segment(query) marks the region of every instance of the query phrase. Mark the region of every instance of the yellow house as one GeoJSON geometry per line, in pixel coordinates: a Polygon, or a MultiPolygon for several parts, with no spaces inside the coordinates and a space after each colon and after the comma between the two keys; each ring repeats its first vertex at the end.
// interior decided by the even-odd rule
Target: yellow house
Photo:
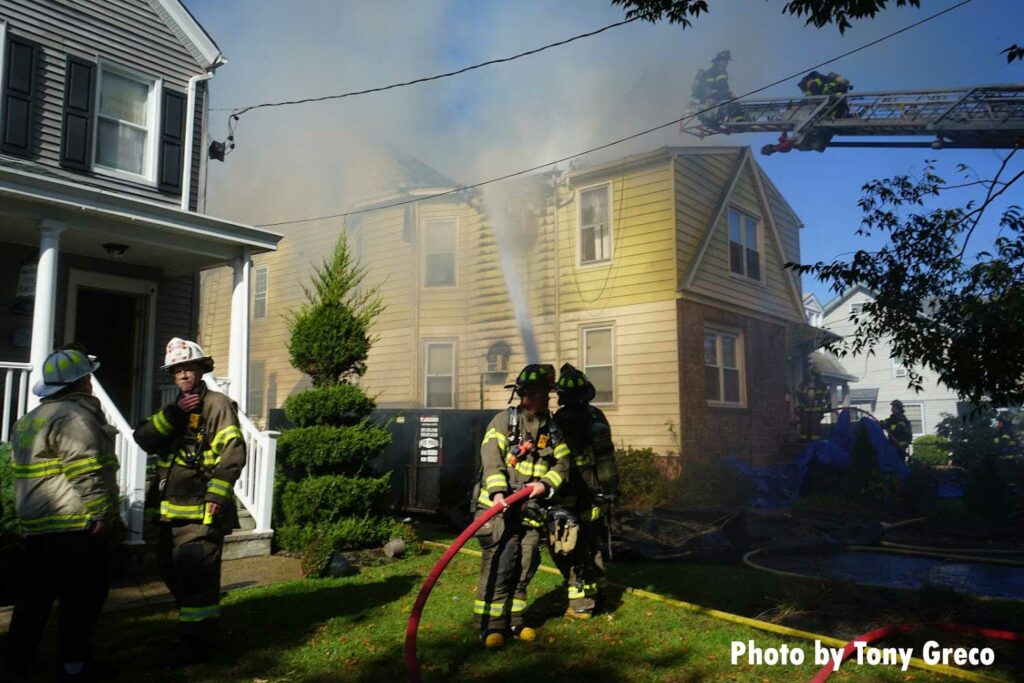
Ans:
{"type": "MultiPolygon", "coordinates": [[[[796,437],[788,397],[803,355],[798,347],[805,325],[799,280],[782,266],[799,260],[799,220],[745,147],[664,148],[563,173],[544,173],[485,189],[411,201],[457,188],[455,183],[407,158],[398,163],[409,173],[402,186],[357,204],[343,226],[354,251],[367,269],[366,284],[378,284],[386,307],[373,329],[376,339],[362,383],[382,407],[502,409],[510,398],[503,386],[533,354],[540,362],[571,363],[585,371],[599,389],[595,403],[608,415],[617,444],[652,448],[661,453],[733,455],[762,462],[778,458],[796,437]],[[529,353],[526,338],[533,338],[536,351],[529,353]]],[[[301,284],[308,281],[309,263],[321,260],[343,227],[288,234],[278,251],[254,260],[249,413],[259,415],[279,405],[303,380],[288,364],[287,327],[281,315],[302,302],[301,284]]],[[[216,312],[231,281],[224,273],[210,273],[203,284],[202,340],[215,354],[228,343],[216,312]]]]}

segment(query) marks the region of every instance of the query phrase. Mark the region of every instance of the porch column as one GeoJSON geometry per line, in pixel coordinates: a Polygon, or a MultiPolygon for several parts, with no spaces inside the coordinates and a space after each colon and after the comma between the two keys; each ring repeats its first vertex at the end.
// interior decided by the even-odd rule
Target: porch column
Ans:
{"type": "MultiPolygon", "coordinates": [[[[58,267],[59,236],[65,229],[65,225],[44,219],[40,224],[40,251],[36,276],[30,356],[31,369],[30,382],[31,387],[41,378],[40,370],[53,345],[58,267]]],[[[32,409],[39,404],[39,399],[33,393],[28,396],[28,408],[32,409]]]]}
{"type": "Polygon", "coordinates": [[[247,413],[247,379],[249,363],[249,303],[251,260],[250,248],[245,247],[241,257],[232,262],[233,274],[233,283],[230,328],[229,363],[229,375],[230,379],[229,394],[238,404],[239,408],[243,413],[247,413]]]}

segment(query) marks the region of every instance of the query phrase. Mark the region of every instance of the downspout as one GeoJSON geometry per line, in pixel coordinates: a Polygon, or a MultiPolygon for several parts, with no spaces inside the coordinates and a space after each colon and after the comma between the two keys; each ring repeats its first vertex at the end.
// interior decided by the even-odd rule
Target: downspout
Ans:
{"type": "MultiPolygon", "coordinates": [[[[193,160],[193,143],[195,127],[195,107],[197,92],[197,86],[200,81],[207,81],[213,77],[217,63],[204,74],[192,76],[189,80],[187,94],[187,108],[182,187],[181,201],[180,208],[185,211],[190,211],[191,195],[191,187],[193,160]]],[[[206,100],[203,115],[203,122],[205,123],[208,100],[206,100]]],[[[206,132],[204,124],[203,129],[204,140],[206,132]]]]}
{"type": "Polygon", "coordinates": [[[554,338],[556,368],[560,368],[562,363],[561,352],[561,329],[560,306],[560,295],[561,285],[559,275],[559,243],[560,239],[559,222],[558,177],[558,171],[556,168],[552,175],[552,186],[553,190],[552,207],[554,244],[553,248],[554,256],[554,338]]]}

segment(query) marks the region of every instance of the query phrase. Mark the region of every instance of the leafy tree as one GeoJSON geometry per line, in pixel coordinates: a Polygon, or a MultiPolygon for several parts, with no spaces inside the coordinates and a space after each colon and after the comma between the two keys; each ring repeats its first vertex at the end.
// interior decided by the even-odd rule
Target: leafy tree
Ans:
{"type": "Polygon", "coordinates": [[[854,334],[830,345],[838,355],[868,353],[884,338],[907,368],[908,386],[920,392],[922,386],[921,368],[932,368],[944,384],[975,405],[989,399],[998,406],[1024,402],[1024,327],[1024,214],[1018,206],[1007,207],[999,220],[1000,230],[991,250],[978,251],[972,260],[965,259],[972,236],[992,203],[1024,176],[1024,169],[1004,181],[1003,174],[1015,153],[1011,151],[993,178],[950,185],[935,173],[934,162],[928,162],[921,177],[902,175],[870,182],[863,187],[865,193],[859,203],[864,215],[857,233],[866,237],[879,232],[888,239],[879,250],[858,250],[851,258],[807,265],[786,264],[801,274],[811,273],[839,293],[861,284],[874,292],[875,300],[865,304],[862,314],[853,317],[854,334]],[[984,199],[953,208],[933,207],[948,193],[966,186],[982,186],[985,190],[984,199]]]}
{"type": "MultiPolygon", "coordinates": [[[[801,18],[806,17],[805,24],[821,28],[831,24],[836,26],[841,33],[852,26],[852,21],[872,18],[890,6],[920,8],[920,0],[863,0],[786,0],[783,4],[782,12],[801,18]]],[[[612,0],[612,5],[625,7],[627,20],[638,17],[653,23],[664,20],[689,28],[699,16],[710,12],[709,0],[612,0]]],[[[1024,47],[1013,45],[1001,52],[1007,55],[1007,61],[1024,60],[1024,47]]]]}

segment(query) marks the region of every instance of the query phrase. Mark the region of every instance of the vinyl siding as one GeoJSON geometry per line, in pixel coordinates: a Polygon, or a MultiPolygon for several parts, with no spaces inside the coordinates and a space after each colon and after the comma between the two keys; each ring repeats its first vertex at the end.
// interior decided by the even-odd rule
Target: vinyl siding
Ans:
{"type": "MultiPolygon", "coordinates": [[[[155,187],[94,173],[65,170],[60,167],[60,155],[66,58],[70,54],[94,61],[99,58],[163,80],[164,87],[186,94],[189,78],[204,71],[183,43],[146,0],[95,0],[88,2],[73,0],[0,0],[0,18],[6,19],[8,33],[32,40],[40,45],[33,141],[33,159],[60,177],[128,195],[177,206],[181,200],[180,196],[161,193],[155,187]]],[[[205,162],[201,142],[201,116],[196,119],[196,143],[193,148],[193,198],[198,197],[200,169],[205,162]]],[[[205,97],[197,97],[197,113],[205,108],[205,97]]]]}
{"type": "Polygon", "coordinates": [[[792,232],[798,228],[792,216],[780,221],[780,206],[764,200],[755,176],[761,172],[752,159],[747,160],[732,191],[725,199],[725,208],[712,227],[707,244],[703,245],[708,227],[735,172],[737,161],[736,155],[726,155],[720,160],[695,155],[678,159],[676,164],[683,181],[677,183],[677,205],[682,213],[681,230],[689,231],[699,227],[700,238],[695,242],[691,236],[680,237],[680,262],[686,265],[682,290],[795,323],[803,319],[802,303],[798,301],[793,289],[794,277],[782,267],[789,260],[780,248],[789,243],[791,251],[798,252],[792,237],[776,239],[776,231],[792,232]],[[730,207],[753,217],[759,224],[759,250],[761,262],[761,281],[730,274],[728,224],[730,207]],[[711,187],[699,190],[701,182],[711,187]]]}

